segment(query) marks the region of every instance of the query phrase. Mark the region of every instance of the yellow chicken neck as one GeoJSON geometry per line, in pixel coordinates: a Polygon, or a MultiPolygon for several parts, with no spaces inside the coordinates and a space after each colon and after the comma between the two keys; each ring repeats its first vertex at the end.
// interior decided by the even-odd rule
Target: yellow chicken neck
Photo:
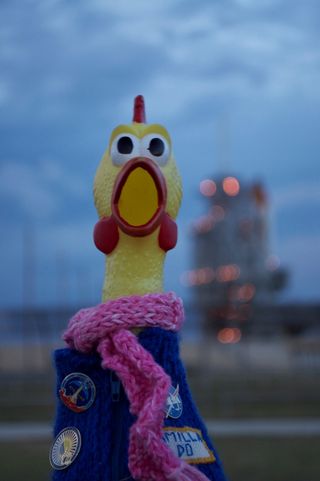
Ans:
{"type": "Polygon", "coordinates": [[[165,254],[160,248],[158,244],[158,238],[159,228],[147,237],[131,237],[120,231],[120,238],[117,246],[113,253],[107,256],[106,261],[106,271],[102,295],[103,303],[107,300],[129,295],[141,295],[163,291],[163,267],[165,254]]]}

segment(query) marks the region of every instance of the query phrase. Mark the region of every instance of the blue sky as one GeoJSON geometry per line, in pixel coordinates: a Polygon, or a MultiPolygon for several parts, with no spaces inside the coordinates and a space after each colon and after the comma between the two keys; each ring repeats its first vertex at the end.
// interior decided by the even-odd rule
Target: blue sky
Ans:
{"type": "Polygon", "coordinates": [[[262,180],[269,194],[271,251],[279,255],[282,264],[290,269],[291,281],[282,298],[302,301],[319,300],[320,270],[320,158],[320,3],[316,0],[301,1],[293,0],[200,0],[151,2],[147,0],[35,1],[2,0],[0,8],[0,204],[2,231],[0,243],[1,283],[0,306],[20,306],[23,301],[23,243],[28,231],[34,240],[35,292],[31,301],[37,304],[55,304],[60,301],[91,303],[99,299],[104,267],[103,257],[92,245],[92,228],[96,220],[92,194],[93,177],[113,126],[131,121],[133,96],[140,94],[145,95],[148,120],[166,125],[173,139],[175,154],[183,178],[184,198],[179,218],[180,238],[178,247],[167,256],[166,288],[180,291],[179,274],[190,266],[191,248],[187,225],[206,208],[197,191],[200,180],[222,170],[238,175],[243,182],[262,180]],[[223,161],[219,143],[221,124],[228,141],[227,162],[223,161]]]}

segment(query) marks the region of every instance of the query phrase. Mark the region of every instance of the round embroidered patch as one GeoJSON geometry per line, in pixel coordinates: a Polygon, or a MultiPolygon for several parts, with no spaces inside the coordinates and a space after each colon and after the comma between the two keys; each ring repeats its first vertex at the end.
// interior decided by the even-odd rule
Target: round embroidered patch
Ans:
{"type": "Polygon", "coordinates": [[[59,392],[60,398],[63,403],[70,409],[75,412],[79,413],[85,411],[91,406],[94,401],[96,393],[96,389],[94,384],[90,377],[82,373],[76,372],[70,374],[63,379],[59,392]]]}
{"type": "Polygon", "coordinates": [[[181,415],[183,410],[183,406],[181,398],[179,394],[179,385],[176,386],[178,387],[171,386],[169,390],[169,394],[167,400],[165,409],[166,415],[166,417],[169,417],[174,419],[178,419],[181,415]]]}
{"type": "Polygon", "coordinates": [[[67,427],[62,430],[56,437],[54,441],[49,454],[49,458],[51,466],[56,470],[62,470],[66,468],[71,465],[79,453],[81,446],[81,437],[80,433],[78,429],[74,427],[67,427]]]}

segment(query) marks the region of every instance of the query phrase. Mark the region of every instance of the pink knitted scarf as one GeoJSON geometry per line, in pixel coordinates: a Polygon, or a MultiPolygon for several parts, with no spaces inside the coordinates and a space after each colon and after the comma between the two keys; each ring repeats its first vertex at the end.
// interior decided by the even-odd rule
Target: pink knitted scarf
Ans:
{"type": "Polygon", "coordinates": [[[142,481],[209,481],[205,475],[176,456],[164,442],[162,438],[162,431],[164,416],[164,408],[172,380],[155,361],[151,354],[142,347],[130,329],[140,327],[160,327],[167,330],[178,331],[182,324],[184,315],[182,301],[173,293],[162,293],[124,297],[103,303],[91,308],[82,309],[70,320],[68,328],[63,337],[70,347],[86,353],[96,350],[102,358],[102,368],[114,370],[122,382],[130,404],[130,412],[138,417],[130,429],[129,446],[129,469],[134,479],[142,481]]]}

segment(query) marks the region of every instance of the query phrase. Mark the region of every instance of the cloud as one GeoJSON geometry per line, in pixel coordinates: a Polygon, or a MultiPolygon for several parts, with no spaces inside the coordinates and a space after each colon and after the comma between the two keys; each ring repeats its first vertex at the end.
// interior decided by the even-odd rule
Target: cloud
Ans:
{"type": "MultiPolygon", "coordinates": [[[[320,96],[320,69],[318,1],[301,2],[297,0],[232,0],[221,2],[191,0],[187,2],[136,0],[105,1],[100,0],[69,2],[62,0],[32,0],[23,5],[17,0],[13,0],[0,5],[0,104],[2,108],[0,127],[3,140],[0,173],[1,200],[6,210],[14,211],[13,222],[23,213],[41,221],[47,220],[42,243],[61,248],[75,249],[79,265],[89,242],[89,227],[75,221],[80,217],[88,218],[84,205],[92,205],[91,189],[92,177],[87,162],[88,157],[98,158],[110,131],[117,121],[124,122],[131,117],[132,98],[141,92],[146,98],[148,120],[168,122],[179,156],[192,208],[186,209],[185,219],[195,208],[196,200],[192,199],[195,182],[201,178],[201,168],[209,172],[216,167],[214,121],[221,111],[230,112],[234,160],[244,176],[263,171],[278,186],[287,182],[288,159],[296,158],[301,171],[300,157],[308,156],[308,166],[315,162],[319,141],[315,127],[320,96]],[[280,121],[283,110],[297,121],[295,126],[287,119],[280,121]],[[74,213],[70,227],[65,219],[70,213],[74,213]],[[276,131],[275,146],[268,143],[276,131]],[[266,125],[260,120],[265,117],[269,119],[266,125]]],[[[275,193],[274,208],[282,214],[288,206],[319,204],[319,184],[311,178],[310,182],[296,184],[275,193]]],[[[293,262],[298,249],[292,244],[289,250],[293,262]]],[[[289,218],[282,229],[288,229],[289,218]]]]}
{"type": "Polygon", "coordinates": [[[274,193],[273,198],[273,208],[278,211],[288,207],[293,207],[298,205],[307,204],[317,204],[320,209],[320,183],[316,181],[309,181],[307,182],[299,182],[283,188],[274,193]]]}
{"type": "Polygon", "coordinates": [[[109,2],[96,0],[89,3],[81,1],[76,5],[57,1],[31,3],[28,13],[19,16],[14,7],[7,7],[0,21],[6,51],[14,52],[9,65],[6,54],[0,54],[0,65],[6,73],[6,85],[10,85],[11,95],[5,97],[10,107],[9,115],[30,112],[30,108],[54,118],[74,107],[75,98],[81,104],[91,88],[91,100],[97,108],[104,108],[98,93],[108,87],[117,100],[129,89],[143,88],[162,98],[164,90],[181,115],[201,97],[215,98],[220,97],[243,98],[254,95],[287,96],[297,92],[320,99],[320,55],[313,29],[308,29],[304,17],[310,20],[314,10],[306,8],[299,21],[299,2],[264,2],[257,8],[251,0],[231,1],[226,8],[215,2],[190,3],[187,9],[182,4],[165,1],[156,3],[145,0],[109,2]],[[23,85],[29,86],[27,97],[23,85]],[[33,22],[24,21],[32,16],[33,22]]]}
{"type": "Polygon", "coordinates": [[[10,203],[12,202],[29,215],[38,216],[50,215],[57,207],[57,201],[55,195],[47,189],[45,184],[41,180],[39,176],[30,166],[15,162],[9,162],[1,166],[0,176],[1,196],[6,199],[6,202],[10,209],[10,203]]]}
{"type": "Polygon", "coordinates": [[[15,161],[6,161],[1,163],[0,170],[0,195],[7,206],[8,211],[17,208],[31,219],[40,218],[48,218],[56,212],[62,203],[66,201],[66,196],[77,198],[81,197],[85,191],[85,185],[84,180],[80,178],[73,172],[66,171],[58,162],[48,159],[44,159],[33,164],[31,164],[15,161]]]}
{"type": "Polygon", "coordinates": [[[10,98],[10,91],[9,86],[4,82],[6,81],[0,81],[0,105],[2,105],[6,103],[10,98]]]}
{"type": "Polygon", "coordinates": [[[29,262],[32,268],[32,279],[29,281],[34,283],[34,298],[27,300],[31,303],[50,305],[62,302],[78,304],[95,303],[99,302],[104,272],[104,257],[94,246],[92,236],[93,222],[83,220],[79,222],[69,219],[65,222],[52,223],[44,228],[41,223],[20,225],[13,223],[5,228],[0,239],[1,286],[0,299],[1,306],[13,307],[19,305],[24,301],[23,284],[25,280],[23,275],[26,264],[26,257],[29,253],[29,262]]]}
{"type": "MultiPolygon", "coordinates": [[[[141,39],[137,33],[140,28],[135,19],[131,22],[129,27],[124,25],[122,35],[135,43],[145,42],[153,45],[167,55],[161,71],[148,72],[145,91],[149,97],[156,96],[159,113],[163,113],[163,97],[172,106],[171,110],[176,117],[181,116],[201,99],[207,99],[214,102],[220,101],[229,102],[238,99],[251,99],[255,96],[277,99],[290,96],[298,93],[310,98],[320,99],[320,55],[313,33],[300,24],[288,21],[285,17],[265,18],[265,12],[258,13],[248,18],[241,16],[231,18],[229,22],[225,22],[225,11],[212,5],[207,5],[196,11],[179,16],[172,17],[167,13],[166,18],[161,17],[146,23],[141,39]]],[[[119,24],[114,30],[122,28],[119,24]]]]}
{"type": "MultiPolygon", "coordinates": [[[[38,242],[45,247],[49,257],[58,253],[62,253],[72,262],[79,265],[79,267],[84,265],[87,260],[97,256],[95,255],[97,251],[93,243],[93,235],[94,219],[88,220],[74,221],[71,219],[66,222],[60,222],[52,224],[45,229],[38,233],[38,242]]],[[[101,256],[101,263],[104,264],[102,254],[101,256]]]]}

